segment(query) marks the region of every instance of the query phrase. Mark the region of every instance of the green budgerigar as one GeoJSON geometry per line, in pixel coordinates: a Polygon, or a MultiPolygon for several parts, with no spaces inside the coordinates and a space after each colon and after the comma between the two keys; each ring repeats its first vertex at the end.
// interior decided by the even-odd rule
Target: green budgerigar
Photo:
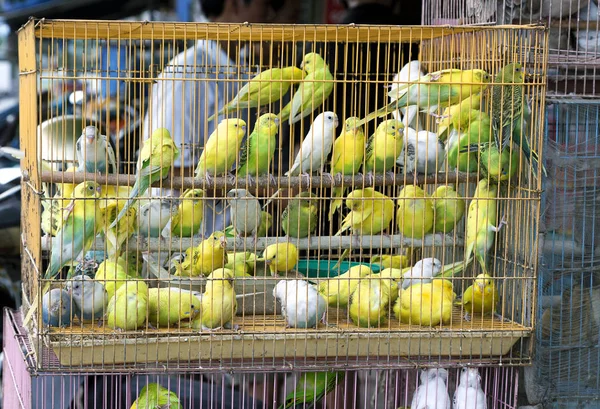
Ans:
{"type": "Polygon", "coordinates": [[[289,110],[285,106],[280,114],[280,120],[285,121],[285,115],[289,113],[289,121],[290,125],[296,123],[322,105],[329,96],[333,90],[333,76],[323,58],[318,53],[309,53],[304,56],[301,64],[301,68],[308,73],[300,83],[289,104],[291,106],[289,110]]]}
{"type": "Polygon", "coordinates": [[[209,117],[207,121],[211,121],[217,116],[230,113],[240,109],[255,108],[270,104],[278,101],[282,96],[286,94],[292,85],[301,81],[305,75],[304,71],[294,66],[282,68],[272,68],[264,71],[258,74],[242,87],[238,93],[229,103],[219,110],[217,114],[209,117]]]}
{"type": "Polygon", "coordinates": [[[61,228],[52,240],[52,246],[49,264],[44,279],[50,279],[56,277],[59,273],[62,267],[84,255],[91,247],[97,234],[100,230],[103,223],[102,211],[98,207],[101,188],[97,183],[89,181],[77,185],[73,193],[73,198],[67,207],[64,221],[61,228]]]}
{"type": "Polygon", "coordinates": [[[156,383],[149,383],[140,392],[137,399],[132,405],[130,409],[180,409],[182,408],[180,400],[176,393],[167,389],[156,383]]]}
{"type": "Polygon", "coordinates": [[[276,136],[278,132],[279,120],[275,114],[268,113],[259,117],[256,123],[253,131],[242,146],[239,164],[236,173],[238,177],[244,177],[249,176],[254,177],[270,174],[270,165],[273,160],[276,147],[276,136]]]}
{"type": "Polygon", "coordinates": [[[281,218],[281,226],[286,235],[290,237],[301,238],[305,238],[314,233],[318,222],[318,208],[315,202],[309,199],[314,196],[309,192],[302,192],[293,198],[283,212],[281,218]]]}
{"type": "MultiPolygon", "coordinates": [[[[491,110],[492,125],[497,149],[503,150],[513,143],[520,147],[525,156],[532,166],[535,173],[539,165],[539,158],[537,153],[531,149],[526,133],[529,124],[531,112],[525,99],[524,90],[525,75],[523,65],[516,63],[505,65],[495,77],[495,83],[492,89],[492,106],[491,110]]],[[[542,167],[545,175],[547,171],[542,167]]]]}
{"type": "Polygon", "coordinates": [[[434,232],[438,232],[447,233],[453,230],[464,215],[465,209],[465,200],[456,191],[452,185],[441,185],[436,189],[432,195],[434,210],[434,232]]]}
{"type": "MultiPolygon", "coordinates": [[[[360,120],[355,117],[350,117],[346,119],[341,135],[334,141],[331,165],[331,173],[335,175],[340,174],[347,176],[353,176],[357,174],[363,162],[365,151],[365,135],[362,127],[354,125],[360,120]]],[[[329,221],[336,212],[342,205],[346,187],[333,187],[331,195],[333,200],[331,206],[329,214],[329,221]]]]}
{"type": "Polygon", "coordinates": [[[344,372],[306,372],[300,376],[293,391],[286,395],[284,403],[277,408],[284,409],[315,405],[326,396],[335,389],[338,383],[343,382],[345,376],[344,372]]]}
{"type": "Polygon", "coordinates": [[[446,149],[447,153],[447,163],[451,169],[457,169],[462,172],[477,172],[479,167],[478,156],[476,151],[482,146],[489,145],[491,141],[491,120],[488,114],[484,112],[476,110],[471,110],[469,114],[464,116],[464,121],[460,125],[461,132],[456,127],[450,131],[446,149]]]}
{"type": "Polygon", "coordinates": [[[164,128],[159,128],[154,131],[149,139],[145,140],[139,153],[135,182],[132,188],[127,202],[114,221],[109,228],[114,228],[122,217],[127,213],[128,209],[136,202],[138,197],[143,195],[154,182],[164,179],[168,174],[172,165],[178,158],[180,154],[179,150],[175,145],[168,130],[164,128]]]}

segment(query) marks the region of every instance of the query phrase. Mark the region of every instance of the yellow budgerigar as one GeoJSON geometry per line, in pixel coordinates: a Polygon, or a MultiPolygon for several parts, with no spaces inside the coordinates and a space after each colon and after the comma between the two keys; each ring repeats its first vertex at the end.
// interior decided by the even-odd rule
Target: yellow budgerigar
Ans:
{"type": "Polygon", "coordinates": [[[227,254],[225,249],[226,245],[226,239],[223,232],[217,231],[204,240],[196,247],[190,247],[185,252],[185,258],[181,264],[177,266],[175,275],[182,276],[188,276],[195,277],[201,275],[208,275],[216,269],[224,266],[226,262],[227,254]]]}
{"type": "Polygon", "coordinates": [[[440,232],[447,233],[453,230],[464,215],[465,211],[465,200],[456,191],[452,185],[441,185],[436,189],[432,195],[434,210],[434,232],[440,232]]]}
{"type": "Polygon", "coordinates": [[[241,143],[246,132],[246,124],[244,120],[232,118],[221,121],[206,142],[195,171],[196,178],[209,178],[215,176],[222,176],[228,173],[236,162],[236,158],[241,146],[241,143]]]}
{"type": "MultiPolygon", "coordinates": [[[[126,210],[125,214],[117,223],[115,227],[105,229],[104,233],[107,249],[107,256],[110,258],[114,258],[119,257],[122,251],[122,247],[131,235],[137,233],[137,207],[131,207],[126,210]]],[[[104,208],[104,212],[106,219],[106,224],[111,223],[115,220],[120,210],[125,204],[121,201],[112,199],[107,201],[104,208]]]]}
{"type": "Polygon", "coordinates": [[[358,265],[352,267],[346,272],[338,276],[325,279],[319,282],[318,287],[317,286],[319,292],[325,299],[330,307],[339,307],[344,308],[348,305],[350,296],[356,288],[361,278],[373,273],[373,272],[367,265],[358,265]]]}
{"type": "Polygon", "coordinates": [[[372,235],[379,234],[389,226],[392,220],[394,211],[394,203],[389,197],[376,191],[372,188],[366,188],[364,189],[357,189],[351,192],[347,195],[345,203],[346,207],[350,209],[350,213],[345,217],[339,230],[335,235],[339,235],[350,228],[353,234],[368,235],[372,235]]]}
{"type": "Polygon", "coordinates": [[[438,138],[445,141],[452,130],[457,130],[460,134],[466,131],[465,127],[470,121],[469,116],[472,110],[481,110],[481,93],[475,93],[454,105],[453,105],[446,108],[437,122],[438,127],[437,132],[438,138]]]}
{"type": "Polygon", "coordinates": [[[383,269],[390,268],[399,269],[403,269],[410,266],[410,257],[406,255],[391,255],[384,254],[380,255],[373,255],[370,259],[371,264],[375,264],[380,265],[383,269]]]}
{"type": "Polygon", "coordinates": [[[483,273],[477,276],[473,282],[473,284],[466,289],[463,294],[460,301],[455,304],[462,305],[465,310],[465,320],[469,321],[472,314],[476,314],[489,315],[493,314],[497,316],[496,311],[496,305],[499,300],[499,295],[493,279],[490,275],[483,273]]]}
{"type": "Polygon", "coordinates": [[[388,119],[380,123],[375,132],[369,139],[367,143],[365,158],[363,169],[365,173],[375,174],[376,173],[381,174],[391,170],[394,166],[398,157],[402,151],[403,143],[403,129],[404,125],[400,121],[393,119],[388,119]]]}
{"type": "Polygon", "coordinates": [[[148,286],[142,281],[128,281],[120,287],[109,301],[107,308],[107,316],[106,325],[113,329],[130,330],[135,330],[143,326],[147,318],[148,294],[148,286]]]}
{"type": "Polygon", "coordinates": [[[130,278],[126,271],[124,263],[116,262],[106,258],[98,267],[94,279],[102,284],[106,290],[108,299],[112,298],[116,291],[130,278]]]}
{"type": "Polygon", "coordinates": [[[232,329],[232,321],[237,309],[237,300],[235,291],[233,287],[234,274],[230,269],[221,268],[215,270],[208,276],[205,291],[202,296],[200,319],[193,322],[192,327],[196,329],[209,330],[213,330],[223,328],[228,329],[232,329]]]}
{"type": "MultiPolygon", "coordinates": [[[[334,141],[331,165],[331,173],[334,175],[341,174],[344,176],[353,176],[358,173],[363,162],[365,151],[365,135],[362,127],[355,125],[358,120],[356,117],[350,117],[346,119],[341,135],[334,141]]],[[[337,210],[342,204],[342,198],[346,189],[343,185],[342,187],[333,188],[331,195],[333,200],[330,208],[329,217],[330,220],[337,210]]]]}
{"type": "Polygon", "coordinates": [[[175,212],[173,212],[169,221],[161,232],[161,236],[166,239],[170,239],[172,236],[177,237],[190,237],[198,233],[203,220],[204,208],[204,204],[203,200],[205,193],[203,189],[189,189],[183,192],[181,200],[175,212]]]}
{"type": "Polygon", "coordinates": [[[192,322],[200,312],[201,302],[191,291],[178,288],[150,288],[148,291],[148,320],[150,324],[163,328],[168,328],[178,326],[181,321],[192,322]]]}
{"type": "Polygon", "coordinates": [[[296,246],[291,243],[278,243],[267,246],[264,251],[261,258],[257,259],[257,261],[265,261],[269,267],[271,275],[276,276],[280,273],[286,273],[292,270],[298,262],[298,251],[296,246]]]}
{"type": "Polygon", "coordinates": [[[368,275],[360,280],[358,286],[351,295],[348,311],[351,319],[356,325],[366,328],[371,327],[378,327],[382,325],[386,322],[389,311],[390,297],[390,286],[384,282],[387,281],[372,275],[368,275]]]}
{"type": "Polygon", "coordinates": [[[495,235],[502,227],[506,222],[503,218],[498,226],[495,226],[497,218],[497,185],[489,183],[488,179],[483,179],[479,181],[472,200],[468,207],[467,216],[464,260],[469,260],[473,255],[481,267],[483,273],[488,273],[487,264],[489,252],[493,246],[495,235]]]}
{"type": "Polygon", "coordinates": [[[433,282],[413,285],[404,290],[400,290],[400,295],[394,307],[394,312],[397,318],[402,322],[408,324],[414,324],[424,326],[436,326],[440,324],[447,324],[451,323],[453,304],[456,295],[453,290],[453,286],[451,280],[441,279],[434,279],[433,282]]]}
{"type": "Polygon", "coordinates": [[[406,185],[398,195],[398,207],[396,217],[396,222],[399,229],[403,236],[414,238],[421,238],[433,231],[434,223],[434,209],[432,201],[424,191],[417,186],[411,185],[406,185]]]}

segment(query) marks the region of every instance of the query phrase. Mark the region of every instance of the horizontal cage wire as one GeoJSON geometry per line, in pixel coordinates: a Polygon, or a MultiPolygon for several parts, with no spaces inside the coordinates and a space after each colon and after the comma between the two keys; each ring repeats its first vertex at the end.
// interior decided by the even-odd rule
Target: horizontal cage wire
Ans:
{"type": "Polygon", "coordinates": [[[40,20],[28,23],[20,32],[23,196],[24,318],[41,369],[55,371],[173,368],[276,368],[284,363],[298,369],[325,363],[334,369],[358,369],[368,365],[397,370],[422,362],[523,364],[530,361],[535,309],[542,164],[542,150],[546,55],[544,27],[387,27],[190,24],[40,20]],[[70,114],[54,104],[43,109],[36,91],[44,86],[59,99],[80,99],[70,114]],[[83,47],[86,58],[80,65],[69,66],[66,48],[83,47]],[[82,90],[78,97],[65,92],[76,85],[82,90]],[[411,54],[410,42],[419,45],[418,55],[411,54]]]}
{"type": "Polygon", "coordinates": [[[21,313],[5,311],[5,334],[9,335],[5,350],[4,403],[10,408],[53,409],[71,408],[114,409],[168,407],[174,409],[211,408],[224,409],[304,407],[327,408],[395,408],[408,407],[419,409],[433,405],[444,407],[483,409],[516,409],[520,371],[515,367],[442,367],[435,363],[421,369],[392,370],[388,369],[323,371],[324,367],[319,365],[300,371],[292,371],[288,368],[267,372],[252,371],[231,373],[219,372],[210,373],[195,371],[167,373],[157,368],[156,372],[140,374],[133,371],[65,374],[39,371],[25,329],[21,324],[21,313]]]}
{"type": "Polygon", "coordinates": [[[546,142],[545,154],[548,177],[544,182],[545,189],[542,199],[542,265],[539,276],[539,287],[540,305],[536,335],[534,375],[526,385],[529,395],[560,407],[573,405],[584,406],[596,401],[600,391],[600,385],[597,374],[600,370],[600,357],[598,353],[600,342],[600,268],[596,238],[600,230],[600,225],[597,216],[600,212],[598,200],[600,154],[597,127],[600,104],[586,100],[569,99],[555,99],[547,108],[546,142]]]}
{"type": "Polygon", "coordinates": [[[548,27],[549,33],[547,46],[549,51],[547,76],[548,80],[547,95],[567,97],[594,97],[598,95],[597,77],[600,73],[600,33],[599,29],[600,11],[597,0],[424,0],[422,10],[422,23],[429,25],[462,25],[475,24],[480,25],[501,24],[544,24],[548,27]]]}

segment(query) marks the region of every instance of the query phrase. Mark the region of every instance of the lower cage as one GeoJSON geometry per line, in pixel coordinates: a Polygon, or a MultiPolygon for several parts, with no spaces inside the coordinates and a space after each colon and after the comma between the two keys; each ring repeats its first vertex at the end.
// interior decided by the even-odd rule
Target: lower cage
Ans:
{"type": "MultiPolygon", "coordinates": [[[[237,372],[189,371],[179,373],[157,369],[155,373],[140,374],[133,370],[110,373],[93,372],[70,374],[45,373],[36,371],[36,363],[27,338],[19,324],[21,315],[7,310],[5,314],[5,360],[3,372],[4,385],[3,408],[105,409],[158,407],[171,409],[212,408],[277,408],[281,407],[354,408],[404,408],[413,406],[413,398],[421,378],[419,369],[396,370],[374,369],[355,371],[323,372],[328,369],[324,364],[313,369],[320,372],[266,371],[261,368],[237,372]],[[159,384],[163,389],[164,396],[172,392],[178,397],[169,404],[159,401],[156,407],[138,401],[136,406],[132,406],[148,384],[159,384]],[[319,393],[320,380],[329,385],[326,393],[319,393]],[[295,394],[297,401],[290,398],[295,394]]],[[[477,402],[469,401],[471,394],[465,403],[469,409],[516,409],[518,385],[518,367],[481,367],[471,369],[480,379],[480,388],[486,399],[477,402]]],[[[442,390],[448,393],[448,409],[458,388],[468,376],[465,368],[453,367],[447,369],[447,382],[442,390]]],[[[427,391],[437,398],[433,387],[427,391]]],[[[289,361],[290,370],[295,362],[289,361]]]]}

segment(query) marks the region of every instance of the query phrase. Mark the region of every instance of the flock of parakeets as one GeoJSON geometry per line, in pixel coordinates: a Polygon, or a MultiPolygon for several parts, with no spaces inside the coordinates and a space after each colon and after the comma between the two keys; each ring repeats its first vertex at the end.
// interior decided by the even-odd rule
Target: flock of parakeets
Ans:
{"type": "MultiPolygon", "coordinates": [[[[433,408],[442,409],[487,409],[487,399],[481,383],[481,376],[477,368],[462,367],[452,401],[448,391],[448,370],[441,368],[422,369],[419,373],[419,384],[413,394],[410,409],[419,409],[433,408]]],[[[306,372],[299,376],[295,386],[285,397],[283,402],[277,409],[284,409],[293,408],[299,405],[315,405],[330,393],[334,391],[337,385],[342,384],[345,376],[345,372],[306,372]]],[[[178,409],[182,408],[183,404],[175,392],[155,383],[148,383],[140,392],[130,409],[157,408],[165,408],[178,409]]]]}
{"type": "MultiPolygon", "coordinates": [[[[390,104],[362,118],[348,117],[339,136],[334,140],[339,117],[328,110],[316,116],[286,176],[296,176],[323,171],[329,162],[331,175],[381,174],[393,170],[397,163],[408,173],[437,173],[444,159],[452,169],[483,174],[467,210],[464,262],[442,267],[438,259],[424,259],[411,267],[395,261],[376,274],[367,265],[354,267],[339,276],[314,284],[304,280],[281,280],[272,293],[280,301],[288,327],[312,328],[325,319],[327,306],[347,309],[350,319],[358,326],[381,326],[392,311],[401,322],[430,326],[449,323],[454,305],[458,303],[469,313],[493,314],[499,297],[487,265],[495,234],[505,222],[497,220],[498,185],[510,179],[518,169],[517,145],[536,171],[539,160],[526,138],[530,113],[524,94],[524,71],[520,64],[509,64],[499,71],[491,88],[491,113],[479,109],[491,78],[484,70],[445,70],[424,75],[415,60],[402,69],[389,90],[390,104]],[[475,257],[482,271],[458,301],[449,277],[469,264],[475,257]],[[420,129],[423,114],[436,116],[439,126],[437,134],[420,129]],[[383,120],[367,140],[362,127],[367,121],[392,114],[393,118],[383,120]]],[[[182,290],[149,288],[143,281],[131,281],[139,276],[134,255],[125,251],[124,244],[132,234],[168,239],[197,235],[203,222],[204,190],[197,188],[185,190],[178,204],[142,197],[153,183],[166,178],[180,151],[165,128],[159,128],[142,144],[133,188],[102,187],[91,180],[77,185],[58,182],[56,197],[43,200],[42,228],[52,239],[50,260],[44,279],[57,278],[65,266],[70,266],[66,287],[43,290],[43,321],[51,326],[68,325],[74,315],[84,319],[103,318],[109,327],[132,330],[147,324],[154,326],[187,326],[199,329],[229,328],[238,304],[233,282],[238,277],[249,277],[255,260],[266,260],[273,275],[284,275],[295,267],[299,252],[291,242],[267,246],[260,258],[250,253],[226,253],[226,240],[233,235],[250,237],[265,236],[273,226],[273,217],[262,208],[258,199],[245,189],[234,189],[226,193],[233,224],[224,231],[217,231],[172,260],[171,267],[174,275],[209,278],[203,294],[182,290]],[[99,234],[106,240],[106,258],[97,262],[84,258],[99,234]]],[[[225,114],[249,107],[259,107],[275,101],[299,83],[291,101],[279,115],[263,114],[243,145],[247,125],[241,119],[223,119],[206,141],[196,168],[196,178],[205,179],[229,174],[234,169],[239,179],[269,175],[276,145],[275,138],[283,119],[293,123],[310,114],[333,90],[333,78],[321,55],[314,53],[305,55],[300,69],[294,67],[266,70],[248,82],[218,114],[225,114]]],[[[329,219],[345,205],[349,210],[336,234],[371,235],[388,233],[395,213],[398,232],[405,237],[420,238],[429,233],[452,231],[465,213],[465,203],[452,186],[439,186],[431,196],[418,186],[407,185],[399,192],[397,203],[372,187],[350,190],[345,186],[332,188],[329,219]]],[[[77,142],[79,165],[65,171],[116,172],[115,156],[106,138],[92,125],[86,128],[77,142]]],[[[314,195],[306,191],[291,199],[281,216],[281,227],[288,237],[302,238],[315,234],[319,217],[314,195]]]]}

